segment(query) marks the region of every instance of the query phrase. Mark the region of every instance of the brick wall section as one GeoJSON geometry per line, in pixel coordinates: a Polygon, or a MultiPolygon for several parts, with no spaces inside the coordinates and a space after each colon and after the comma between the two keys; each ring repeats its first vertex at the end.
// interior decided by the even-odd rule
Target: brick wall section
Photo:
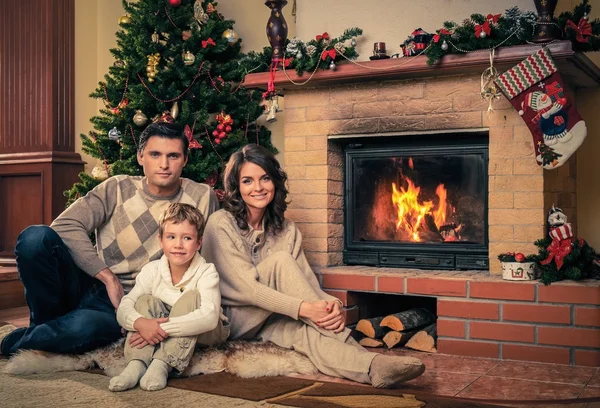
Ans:
{"type": "Polygon", "coordinates": [[[519,115],[504,98],[494,103],[494,112],[487,113],[488,104],[480,98],[480,78],[476,75],[469,75],[345,85],[328,88],[302,88],[286,91],[285,152],[285,168],[289,176],[291,202],[287,216],[296,222],[304,235],[306,255],[313,266],[342,265],[343,235],[343,187],[342,154],[339,144],[329,136],[356,134],[376,134],[384,132],[414,132],[440,130],[489,128],[490,151],[489,174],[489,246],[491,273],[502,273],[497,255],[503,252],[522,252],[527,254],[537,252],[532,242],[543,237],[547,211],[552,204],[562,207],[575,227],[576,196],[575,192],[576,162],[574,157],[558,170],[544,171],[536,164],[531,134],[519,115]]]}
{"type": "Polygon", "coordinates": [[[600,367],[600,281],[569,282],[557,282],[547,287],[537,281],[527,282],[507,282],[497,277],[465,272],[436,272],[434,276],[424,277],[424,273],[414,270],[406,270],[402,273],[394,273],[392,268],[346,267],[321,268],[318,274],[325,289],[352,307],[360,307],[352,295],[352,291],[394,294],[412,296],[431,296],[437,298],[438,352],[448,354],[600,367]]]}

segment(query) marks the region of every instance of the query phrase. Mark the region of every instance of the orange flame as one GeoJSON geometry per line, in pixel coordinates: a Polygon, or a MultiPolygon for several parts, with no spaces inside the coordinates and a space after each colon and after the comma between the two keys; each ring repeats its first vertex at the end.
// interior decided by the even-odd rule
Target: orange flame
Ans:
{"type": "Polygon", "coordinates": [[[429,214],[433,219],[438,229],[445,224],[449,206],[447,203],[447,191],[443,184],[439,184],[436,189],[436,193],[439,199],[437,206],[431,201],[420,202],[419,197],[421,188],[416,186],[412,180],[406,176],[402,176],[402,180],[407,183],[407,189],[401,186],[399,191],[395,183],[392,183],[392,202],[397,208],[397,215],[396,230],[402,230],[406,232],[414,242],[421,242],[420,232],[425,221],[425,216],[429,214]]]}

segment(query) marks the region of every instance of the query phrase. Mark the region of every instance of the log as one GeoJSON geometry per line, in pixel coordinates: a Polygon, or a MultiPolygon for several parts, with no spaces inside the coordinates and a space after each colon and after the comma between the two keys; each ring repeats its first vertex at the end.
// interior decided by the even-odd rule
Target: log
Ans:
{"type": "Polygon", "coordinates": [[[359,342],[360,345],[364,347],[368,347],[372,348],[381,347],[383,346],[383,342],[380,340],[367,337],[363,337],[359,342]]]}
{"type": "Polygon", "coordinates": [[[429,352],[436,352],[437,350],[435,346],[437,337],[437,327],[435,323],[428,326],[419,331],[411,338],[410,338],[406,344],[406,347],[409,348],[420,351],[429,352]]]}
{"type": "Polygon", "coordinates": [[[390,349],[396,346],[402,346],[406,344],[416,333],[418,333],[419,329],[409,330],[400,332],[396,331],[391,331],[385,334],[383,338],[383,341],[389,349],[390,349]]]}
{"type": "Polygon", "coordinates": [[[362,333],[367,337],[381,339],[390,329],[379,325],[384,318],[384,316],[368,319],[361,319],[357,324],[355,330],[356,330],[362,333]]]}
{"type": "Polygon", "coordinates": [[[380,325],[398,331],[410,330],[418,327],[427,325],[435,321],[435,316],[428,310],[424,308],[416,308],[418,309],[413,309],[387,316],[381,320],[380,325]]]}

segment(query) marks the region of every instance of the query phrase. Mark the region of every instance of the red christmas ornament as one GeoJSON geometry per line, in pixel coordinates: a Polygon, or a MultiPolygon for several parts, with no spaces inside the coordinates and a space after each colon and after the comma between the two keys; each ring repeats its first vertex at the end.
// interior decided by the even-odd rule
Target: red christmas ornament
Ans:
{"type": "Polygon", "coordinates": [[[225,127],[222,123],[217,125],[217,130],[220,132],[224,131],[225,127]]]}
{"type": "Polygon", "coordinates": [[[223,139],[228,135],[224,132],[220,132],[219,137],[218,135],[219,139],[223,139]]]}
{"type": "Polygon", "coordinates": [[[526,259],[525,258],[524,254],[520,253],[516,253],[518,254],[515,254],[515,260],[518,262],[522,262],[526,259]]]}
{"type": "Polygon", "coordinates": [[[232,131],[232,127],[230,126],[226,126],[225,128],[225,132],[228,133],[230,133],[232,131]]]}
{"type": "Polygon", "coordinates": [[[220,133],[218,130],[214,130],[212,133],[213,137],[218,138],[220,133]]]}
{"type": "Polygon", "coordinates": [[[217,144],[220,144],[221,143],[221,139],[217,139],[219,138],[215,139],[215,141],[213,141],[217,144]]]}
{"type": "Polygon", "coordinates": [[[175,8],[180,6],[181,4],[181,0],[168,0],[168,2],[170,6],[175,8]]]}

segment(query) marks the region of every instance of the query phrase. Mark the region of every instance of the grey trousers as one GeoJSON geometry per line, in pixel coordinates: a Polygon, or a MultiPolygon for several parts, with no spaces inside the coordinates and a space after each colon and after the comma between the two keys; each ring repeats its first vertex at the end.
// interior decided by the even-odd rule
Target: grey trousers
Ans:
{"type": "MultiPolygon", "coordinates": [[[[147,345],[140,349],[129,346],[129,341],[134,332],[129,332],[125,344],[124,354],[127,361],[140,360],[148,366],[152,359],[159,359],[181,372],[188,366],[197,345],[204,346],[212,346],[220,344],[226,341],[229,334],[229,329],[220,319],[217,327],[213,330],[196,336],[180,337],[169,337],[156,345],[147,345]]],[[[200,295],[198,291],[193,290],[184,293],[169,311],[166,305],[159,299],[150,295],[143,295],[136,302],[135,309],[145,318],[175,317],[185,315],[200,307],[200,295]]]]}
{"type": "MultiPolygon", "coordinates": [[[[308,319],[295,320],[287,316],[280,315],[254,306],[245,306],[241,307],[231,306],[225,311],[229,315],[233,333],[237,321],[242,322],[251,317],[254,321],[259,315],[265,322],[256,333],[251,333],[251,336],[264,342],[271,342],[281,347],[294,350],[308,357],[319,371],[327,375],[344,378],[363,383],[371,383],[368,374],[372,360],[378,354],[367,351],[350,337],[350,330],[346,328],[343,332],[337,334],[330,330],[322,329],[308,319]]],[[[288,252],[278,252],[264,259],[257,267],[260,282],[278,291],[305,301],[324,300],[311,285],[293,257],[288,252]]],[[[248,333],[237,333],[236,337],[248,338],[248,333]]]]}

